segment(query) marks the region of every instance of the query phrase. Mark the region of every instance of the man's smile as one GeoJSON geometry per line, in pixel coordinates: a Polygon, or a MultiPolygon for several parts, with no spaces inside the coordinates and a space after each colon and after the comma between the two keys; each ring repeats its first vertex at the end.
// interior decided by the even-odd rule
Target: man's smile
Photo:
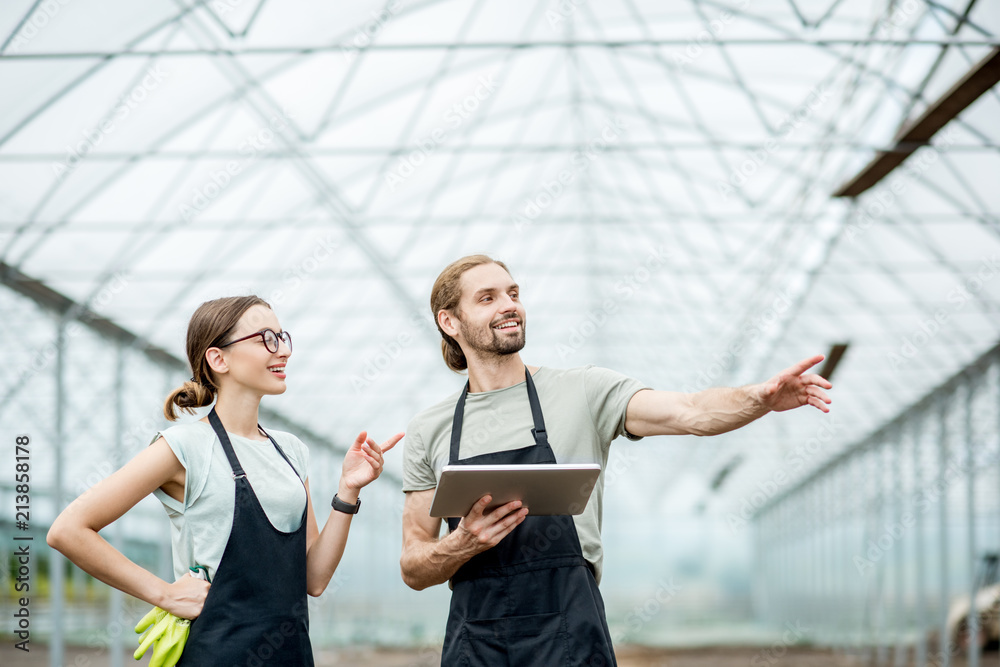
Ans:
{"type": "Polygon", "coordinates": [[[495,330],[507,331],[508,330],[516,330],[519,326],[519,322],[514,319],[510,319],[505,321],[498,325],[491,327],[495,330]]]}

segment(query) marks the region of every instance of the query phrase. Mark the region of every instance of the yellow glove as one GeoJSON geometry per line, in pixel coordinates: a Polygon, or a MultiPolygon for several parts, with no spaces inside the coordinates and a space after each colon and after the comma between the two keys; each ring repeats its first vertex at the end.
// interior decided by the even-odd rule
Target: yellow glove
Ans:
{"type": "Polygon", "coordinates": [[[158,607],[153,607],[138,623],[135,628],[135,632],[142,633],[139,639],[139,647],[134,653],[133,657],[137,660],[141,658],[152,643],[158,639],[166,630],[168,622],[166,619],[168,612],[158,607]]]}
{"type": "Polygon", "coordinates": [[[190,629],[190,620],[181,618],[168,614],[173,620],[160,640],[156,642],[148,667],[173,667],[180,660],[190,629]]]}
{"type": "Polygon", "coordinates": [[[190,630],[190,620],[180,618],[158,607],[154,607],[139,622],[135,628],[135,632],[142,633],[139,639],[140,645],[133,655],[136,660],[140,659],[152,644],[156,644],[148,667],[172,667],[179,661],[190,630]]]}

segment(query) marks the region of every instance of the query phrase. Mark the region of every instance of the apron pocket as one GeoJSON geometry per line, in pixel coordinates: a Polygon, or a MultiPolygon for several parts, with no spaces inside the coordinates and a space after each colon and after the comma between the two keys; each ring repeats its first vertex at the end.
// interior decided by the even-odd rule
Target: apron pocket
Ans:
{"type": "Polygon", "coordinates": [[[461,656],[465,665],[524,665],[569,666],[568,636],[564,614],[557,612],[494,619],[466,620],[462,628],[461,641],[461,656]]]}

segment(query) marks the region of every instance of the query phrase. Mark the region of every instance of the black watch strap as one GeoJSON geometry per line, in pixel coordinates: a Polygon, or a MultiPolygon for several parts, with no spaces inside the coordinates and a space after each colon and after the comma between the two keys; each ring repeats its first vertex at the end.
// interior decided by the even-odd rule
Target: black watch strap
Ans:
{"type": "Polygon", "coordinates": [[[349,514],[357,514],[361,505],[360,496],[358,499],[356,504],[350,504],[343,501],[335,494],[332,501],[331,505],[334,510],[349,514]]]}

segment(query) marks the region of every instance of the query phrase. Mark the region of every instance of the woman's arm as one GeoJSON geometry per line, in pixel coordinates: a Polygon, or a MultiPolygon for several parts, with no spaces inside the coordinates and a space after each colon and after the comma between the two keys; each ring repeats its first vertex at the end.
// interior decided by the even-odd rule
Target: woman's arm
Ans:
{"type": "Polygon", "coordinates": [[[183,618],[196,618],[200,613],[210,585],[206,582],[193,577],[183,577],[175,583],[168,583],[128,559],[97,533],[105,527],[118,519],[145,497],[164,484],[172,483],[184,488],[185,470],[171,450],[164,438],[160,437],[123,467],[97,484],[75,500],[56,518],[47,534],[48,545],[64,554],[67,558],[90,575],[113,587],[183,618]]]}
{"type": "MultiPolygon", "coordinates": [[[[319,532],[310,496],[308,479],[305,483],[307,498],[307,592],[310,596],[317,597],[325,591],[343,555],[353,515],[331,509],[329,516],[323,530],[319,532]]],[[[357,503],[358,491],[346,490],[342,481],[337,496],[346,503],[357,503]]]]}
{"type": "MultiPolygon", "coordinates": [[[[326,523],[321,533],[318,529],[309,491],[308,481],[306,479],[307,508],[307,593],[316,598],[325,591],[343,555],[353,515],[331,509],[326,523]]],[[[340,500],[352,504],[357,502],[361,488],[375,480],[381,473],[383,462],[383,453],[388,451],[403,437],[402,433],[397,434],[379,446],[362,431],[345,456],[337,494],[340,500]]]]}

